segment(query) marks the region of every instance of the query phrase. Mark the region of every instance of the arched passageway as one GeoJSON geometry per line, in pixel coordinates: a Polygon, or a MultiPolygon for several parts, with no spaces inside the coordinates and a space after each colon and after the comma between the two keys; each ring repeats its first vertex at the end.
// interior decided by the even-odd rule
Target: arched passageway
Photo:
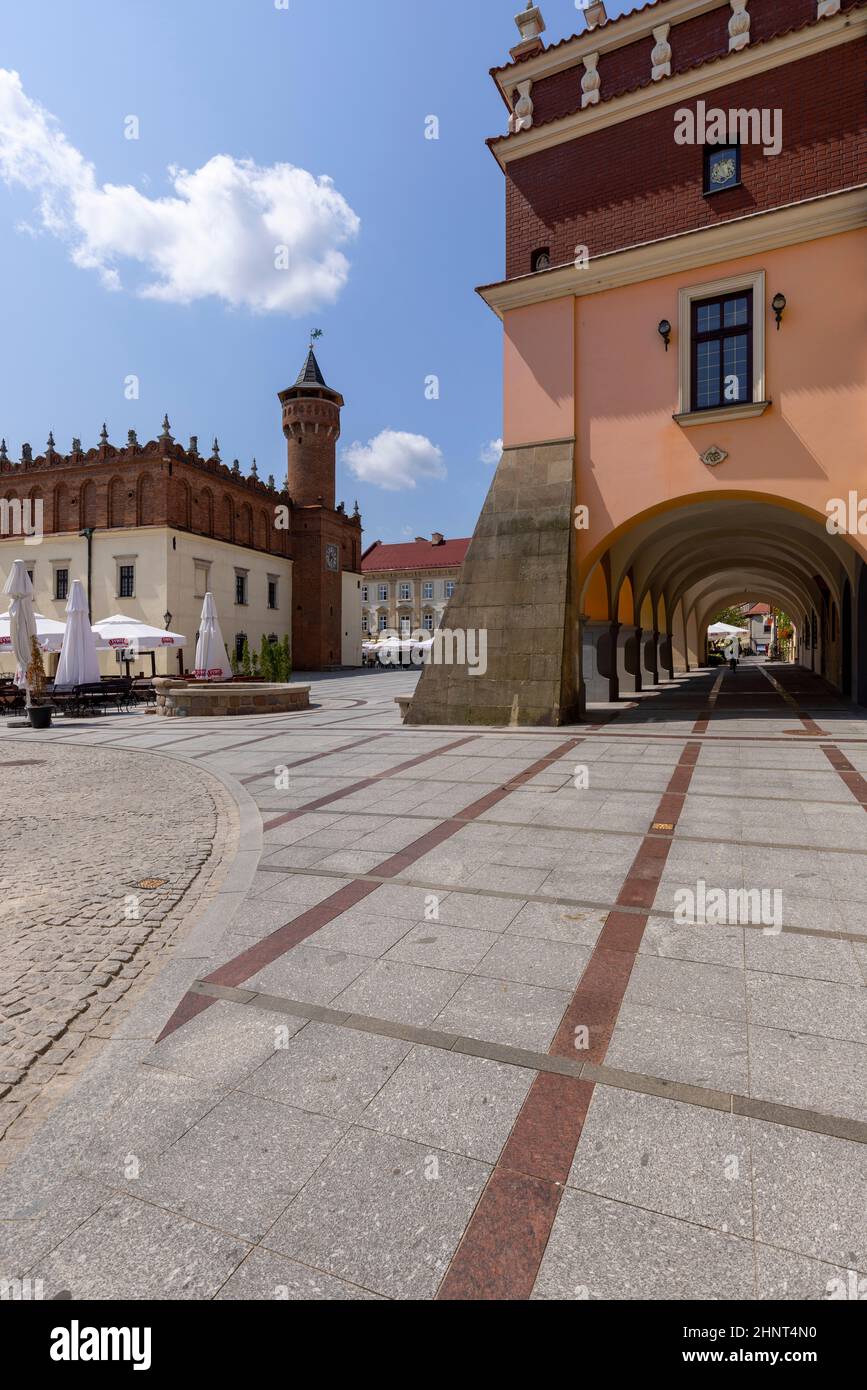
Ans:
{"type": "Polygon", "coordinates": [[[825,681],[840,696],[867,704],[867,568],[846,536],[829,534],[824,518],[763,498],[718,497],[685,501],[672,508],[639,516],[585,563],[579,579],[580,683],[584,705],[620,700],[663,685],[702,666],[707,660],[707,627],[720,610],[760,599],[791,616],[795,637],[794,661],[825,681]]]}

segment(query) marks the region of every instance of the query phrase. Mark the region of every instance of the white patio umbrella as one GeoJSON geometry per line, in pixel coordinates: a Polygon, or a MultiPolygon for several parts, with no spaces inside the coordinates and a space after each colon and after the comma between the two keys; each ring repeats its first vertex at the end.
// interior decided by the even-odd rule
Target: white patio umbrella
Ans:
{"type": "Polygon", "coordinates": [[[30,705],[30,689],[25,676],[32,657],[31,647],[32,639],[37,636],[36,623],[33,605],[33,587],[23,561],[17,558],[13,563],[3,591],[11,600],[9,612],[11,647],[17,662],[15,681],[18,686],[26,688],[26,704],[30,705]]]}
{"type": "Polygon", "coordinates": [[[233,673],[227,657],[226,647],[222,635],[214,599],[212,593],[205,593],[195,657],[195,679],[202,681],[227,681],[232,679],[233,673]]]}
{"type": "Polygon", "coordinates": [[[93,630],[97,636],[104,639],[107,646],[113,649],[122,648],[136,648],[140,651],[150,651],[165,647],[181,648],[186,646],[187,640],[185,636],[151,626],[137,619],[120,614],[116,614],[93,624],[93,630]]]}
{"type": "Polygon", "coordinates": [[[61,688],[100,682],[100,675],[96,637],[90,626],[87,601],[81,581],[72,580],[66,608],[69,619],[66,627],[54,683],[56,688],[61,688]]]}
{"type": "MultiPolygon", "coordinates": [[[[44,651],[56,652],[60,650],[66,628],[65,624],[35,612],[36,634],[40,648],[44,651]]],[[[0,615],[0,656],[12,653],[11,623],[9,613],[0,615]]]]}
{"type": "Polygon", "coordinates": [[[708,635],[712,636],[741,635],[749,632],[748,628],[740,628],[724,623],[718,623],[708,627],[708,635]]]}

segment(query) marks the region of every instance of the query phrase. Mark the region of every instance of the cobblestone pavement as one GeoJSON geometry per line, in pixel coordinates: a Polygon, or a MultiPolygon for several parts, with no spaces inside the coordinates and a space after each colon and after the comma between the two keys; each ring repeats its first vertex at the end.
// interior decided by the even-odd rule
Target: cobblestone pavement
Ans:
{"type": "Polygon", "coordinates": [[[209,858],[218,828],[217,797],[225,817],[232,817],[232,803],[216,780],[177,762],[110,749],[67,748],[49,740],[23,751],[10,739],[0,739],[0,794],[5,811],[0,824],[0,1140],[0,1163],[5,1163],[75,1069],[85,1042],[109,1034],[125,994],[159,956],[179,925],[181,899],[188,911],[197,894],[190,891],[209,858]]]}
{"type": "MultiPolygon", "coordinates": [[[[867,875],[867,720],[798,668],[746,666],[736,673],[697,672],[647,693],[612,721],[559,730],[403,728],[394,701],[415,679],[399,672],[313,680],[313,708],[297,715],[176,725],[137,715],[8,736],[7,757],[127,758],[141,777],[144,750],[168,753],[181,773],[210,769],[234,795],[239,836],[217,893],[162,957],[162,968],[62,1103],[56,1104],[0,1180],[0,1277],[41,1279],[45,1297],[212,1299],[818,1299],[855,1297],[867,1288],[867,875]]],[[[147,840],[133,874],[163,873],[147,840]]],[[[23,805],[35,781],[25,771],[13,805],[23,805]]],[[[154,820],[172,799],[150,794],[154,820]]]]}

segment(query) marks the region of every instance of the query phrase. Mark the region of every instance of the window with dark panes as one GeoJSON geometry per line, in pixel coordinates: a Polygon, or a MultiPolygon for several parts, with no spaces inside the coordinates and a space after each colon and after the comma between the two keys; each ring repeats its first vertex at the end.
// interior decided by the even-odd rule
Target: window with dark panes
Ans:
{"type": "Polygon", "coordinates": [[[692,410],[697,411],[752,402],[753,290],[745,290],[713,299],[697,301],[692,304],[692,410]]]}
{"type": "Polygon", "coordinates": [[[62,568],[55,569],[55,594],[54,596],[56,600],[65,600],[68,596],[68,569],[62,568]]]}
{"type": "Polygon", "coordinates": [[[122,598],[134,597],[135,589],[135,585],[134,581],[135,571],[134,565],[121,565],[119,568],[119,596],[122,598]]]}

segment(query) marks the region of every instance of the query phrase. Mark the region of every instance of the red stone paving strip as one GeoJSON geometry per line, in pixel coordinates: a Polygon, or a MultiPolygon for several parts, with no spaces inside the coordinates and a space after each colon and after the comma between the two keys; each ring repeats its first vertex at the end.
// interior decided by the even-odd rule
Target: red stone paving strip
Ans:
{"type": "MultiPolygon", "coordinates": [[[[581,1079],[541,1073],[534,1080],[512,1132],[484,1190],[437,1295],[438,1300],[476,1301],[483,1300],[523,1301],[531,1295],[582,1131],[595,1083],[581,1079]]],[[[651,832],[645,838],[628,873],[618,900],[621,906],[645,907],[643,916],[615,911],[610,913],[550,1049],[551,1056],[575,1058],[577,1031],[587,1027],[592,1045],[579,1053],[585,1061],[599,1065],[604,1061],[702,745],[688,743],[661,800],[651,832]]]]}
{"type": "Polygon", "coordinates": [[[697,735],[707,733],[710,720],[713,716],[724,676],[724,670],[720,670],[709,694],[706,709],[693,727],[693,734],[697,735]]]}
{"type": "MultiPolygon", "coordinates": [[[[356,879],[204,978],[204,983],[221,986],[237,987],[378,889],[382,882],[356,879]]],[[[574,737],[561,745],[500,787],[484,795],[458,813],[457,817],[446,820],[371,870],[378,879],[391,879],[436,847],[464,828],[468,820],[475,819],[571,752],[583,741],[574,737]]],[[[159,1041],[212,1005],[216,999],[187,992],[160,1035],[159,1041]]],[[[416,765],[451,749],[475,740],[470,737],[434,751],[359,785],[368,785],[407,767],[416,765]]],[[[336,795],[343,796],[358,788],[352,787],[336,795]]]]}
{"type": "Polygon", "coordinates": [[[851,763],[845,756],[840,749],[832,745],[823,745],[822,750],[828,760],[844,782],[857,801],[867,810],[867,780],[851,763]]]}
{"type": "Polygon", "coordinates": [[[771,684],[778,695],[795,713],[804,727],[804,732],[812,736],[830,737],[827,731],[822,729],[812,718],[802,713],[801,708],[794,696],[764,667],[758,667],[761,672],[771,684]]]}
{"type": "Polygon", "coordinates": [[[322,807],[395,776],[400,773],[417,766],[441,754],[445,754],[476,740],[477,735],[470,735],[445,745],[431,752],[419,755],[379,774],[376,774],[305,804],[264,824],[263,829],[267,832],[278,828],[322,807]]]}

